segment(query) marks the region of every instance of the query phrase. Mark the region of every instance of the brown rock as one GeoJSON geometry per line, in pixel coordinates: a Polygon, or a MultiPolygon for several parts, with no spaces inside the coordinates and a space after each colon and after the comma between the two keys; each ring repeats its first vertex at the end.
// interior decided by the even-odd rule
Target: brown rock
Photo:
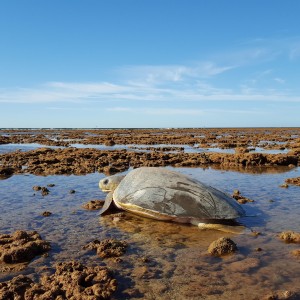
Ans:
{"type": "Polygon", "coordinates": [[[285,231],[287,232],[283,232],[279,234],[279,238],[284,240],[285,242],[290,243],[300,243],[300,233],[295,232],[291,231],[285,231]]]}
{"type": "Polygon", "coordinates": [[[37,300],[54,299],[60,300],[67,299],[90,299],[97,300],[110,299],[111,295],[117,290],[117,281],[112,277],[111,273],[107,268],[99,266],[93,267],[87,267],[82,265],[78,262],[69,262],[65,263],[60,263],[56,265],[56,271],[53,275],[43,277],[39,283],[34,283],[31,279],[26,276],[20,275],[7,282],[0,283],[0,300],[21,299],[33,299],[37,300]]]}
{"type": "Polygon", "coordinates": [[[290,186],[286,183],[282,184],[279,186],[282,188],[288,188],[290,186]]]}
{"type": "Polygon", "coordinates": [[[29,277],[23,275],[19,275],[8,281],[0,283],[0,300],[9,300],[20,299],[24,299],[24,297],[26,290],[30,288],[30,287],[33,282],[29,277]]]}
{"type": "Polygon", "coordinates": [[[235,252],[238,250],[237,246],[231,239],[224,237],[212,242],[209,247],[208,250],[208,252],[212,255],[217,256],[221,256],[234,253],[235,252]]]}
{"type": "Polygon", "coordinates": [[[291,184],[293,185],[300,186],[300,177],[295,177],[297,178],[289,178],[285,180],[286,184],[291,184]]]}
{"type": "Polygon", "coordinates": [[[0,261],[7,263],[12,263],[27,262],[34,258],[35,256],[40,255],[44,253],[49,250],[50,250],[50,246],[49,242],[42,240],[40,236],[36,231],[28,232],[19,230],[12,235],[0,235],[0,261]]]}
{"type": "Polygon", "coordinates": [[[31,188],[35,191],[37,191],[41,190],[41,187],[39,186],[33,186],[33,188],[31,188]]]}
{"type": "Polygon", "coordinates": [[[115,144],[114,140],[110,139],[109,139],[105,141],[104,144],[106,146],[114,146],[115,144]]]}
{"type": "Polygon", "coordinates": [[[52,213],[48,211],[44,211],[42,214],[42,216],[47,217],[51,215],[52,215],[52,213]]]}
{"type": "Polygon", "coordinates": [[[237,190],[233,190],[235,191],[233,192],[232,197],[236,200],[241,204],[244,204],[248,202],[254,202],[254,200],[252,200],[241,195],[239,190],[235,189],[237,190]]]}
{"type": "Polygon", "coordinates": [[[296,300],[300,299],[300,297],[299,293],[296,293],[292,291],[286,290],[282,291],[273,292],[266,296],[261,299],[264,300],[296,300]]]}
{"type": "Polygon", "coordinates": [[[45,187],[43,187],[42,186],[41,191],[42,196],[44,196],[48,195],[50,191],[45,187]]]}
{"type": "Polygon", "coordinates": [[[104,204],[105,201],[103,200],[91,200],[81,206],[84,208],[90,210],[97,210],[101,209],[104,204]]]}
{"type": "Polygon", "coordinates": [[[128,245],[126,241],[119,241],[115,239],[106,239],[102,241],[96,240],[90,243],[83,247],[84,249],[95,250],[96,250],[98,255],[102,258],[118,257],[123,255],[126,251],[128,245]]]}

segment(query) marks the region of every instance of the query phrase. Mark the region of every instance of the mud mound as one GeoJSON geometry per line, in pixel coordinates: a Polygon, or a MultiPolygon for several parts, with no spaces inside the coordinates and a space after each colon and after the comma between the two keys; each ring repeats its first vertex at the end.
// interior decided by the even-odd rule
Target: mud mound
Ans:
{"type": "Polygon", "coordinates": [[[20,230],[11,235],[5,234],[0,235],[0,261],[10,264],[13,263],[28,262],[34,258],[35,256],[40,255],[46,252],[51,249],[49,242],[42,240],[41,236],[35,231],[28,232],[20,230]]]}
{"type": "Polygon", "coordinates": [[[21,299],[34,299],[38,300],[53,299],[99,300],[106,299],[110,299],[112,293],[116,291],[117,287],[117,281],[112,276],[110,272],[107,268],[98,266],[94,267],[88,267],[84,266],[78,262],[70,262],[66,263],[61,263],[57,264],[55,274],[43,277],[39,283],[35,283],[27,276],[20,275],[7,282],[0,283],[0,299],[6,300],[21,299]]]}

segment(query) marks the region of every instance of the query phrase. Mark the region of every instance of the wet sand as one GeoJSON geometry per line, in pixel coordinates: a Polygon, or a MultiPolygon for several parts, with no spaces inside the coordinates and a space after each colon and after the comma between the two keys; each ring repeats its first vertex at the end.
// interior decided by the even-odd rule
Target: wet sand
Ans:
{"type": "Polygon", "coordinates": [[[55,274],[55,265],[73,260],[90,267],[100,266],[109,269],[119,288],[111,295],[113,299],[299,299],[300,260],[297,254],[300,244],[287,243],[279,238],[279,234],[284,231],[300,232],[299,216],[300,212],[300,191],[298,186],[300,149],[300,128],[270,128],[242,129],[113,130],[2,130],[0,140],[0,191],[1,195],[0,234],[11,234],[17,230],[37,231],[51,246],[47,256],[37,256],[27,264],[10,266],[0,262],[0,281],[4,282],[22,274],[39,283],[42,276],[55,274]],[[197,227],[179,224],[154,221],[119,212],[99,218],[97,210],[84,208],[84,203],[105,199],[105,194],[98,189],[98,181],[106,175],[141,166],[159,166],[175,169],[231,194],[237,189],[243,197],[254,201],[243,204],[248,216],[238,220],[256,233],[247,232],[241,235],[227,234],[215,230],[200,231],[197,227]],[[95,240],[102,241],[109,239],[125,241],[128,245],[124,254],[118,257],[102,257],[86,246],[95,240]],[[209,244],[222,237],[228,237],[236,243],[238,249],[235,253],[222,257],[211,256],[208,252],[209,244]],[[35,186],[45,187],[49,192],[43,195],[42,190],[33,190],[35,186]],[[280,187],[287,182],[288,188],[280,187]],[[50,212],[46,218],[43,212],[50,212]],[[81,148],[73,146],[80,143],[81,148]]]}

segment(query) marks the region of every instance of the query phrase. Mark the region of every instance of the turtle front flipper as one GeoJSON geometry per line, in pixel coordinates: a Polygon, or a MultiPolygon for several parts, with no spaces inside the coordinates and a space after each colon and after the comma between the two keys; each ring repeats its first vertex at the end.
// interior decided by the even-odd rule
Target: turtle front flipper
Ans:
{"type": "Polygon", "coordinates": [[[113,208],[113,192],[109,192],[106,197],[105,202],[99,213],[101,215],[102,215],[108,211],[112,206],[113,208]]]}

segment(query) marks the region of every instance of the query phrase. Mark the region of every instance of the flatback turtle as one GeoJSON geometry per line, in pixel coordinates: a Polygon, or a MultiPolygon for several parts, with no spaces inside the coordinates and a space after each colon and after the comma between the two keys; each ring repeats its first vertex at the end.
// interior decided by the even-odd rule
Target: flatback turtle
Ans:
{"type": "Polygon", "coordinates": [[[226,226],[223,221],[232,220],[244,216],[245,212],[241,206],[232,198],[226,194],[214,188],[180,173],[165,168],[153,167],[142,167],[130,171],[127,175],[113,175],[100,180],[99,185],[100,189],[105,192],[109,192],[100,213],[101,214],[105,213],[114,203],[116,207],[142,216],[159,220],[180,222],[181,223],[190,223],[196,225],[200,228],[207,228],[216,229],[229,232],[240,232],[240,226],[226,226]]]}

